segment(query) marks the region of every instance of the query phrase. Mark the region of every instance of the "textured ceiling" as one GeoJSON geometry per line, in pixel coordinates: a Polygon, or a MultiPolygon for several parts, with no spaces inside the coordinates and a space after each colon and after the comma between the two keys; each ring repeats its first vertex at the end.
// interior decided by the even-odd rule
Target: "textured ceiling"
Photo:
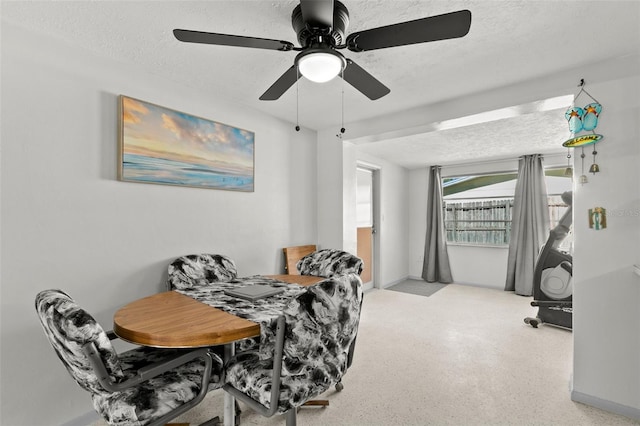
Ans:
{"type": "Polygon", "coordinates": [[[539,153],[552,153],[564,150],[561,145],[570,136],[564,116],[565,109],[525,114],[515,117],[450,129],[433,131],[407,137],[368,143],[359,147],[366,153],[412,169],[434,164],[444,165],[469,162],[475,160],[499,157],[504,158],[515,158],[521,155],[539,153]]]}
{"type": "MultiPolygon", "coordinates": [[[[351,15],[347,34],[360,30],[465,9],[472,11],[471,31],[464,38],[358,53],[342,51],[390,88],[391,94],[372,102],[345,83],[345,122],[377,117],[532,79],[579,66],[638,52],[640,44],[640,1],[467,1],[423,0],[343,1],[351,15]]],[[[291,23],[291,12],[298,3],[294,0],[264,1],[83,1],[3,1],[1,7],[2,20],[58,38],[103,56],[131,63],[147,71],[293,122],[296,116],[296,91],[294,86],[277,101],[259,101],[258,97],[292,64],[296,53],[181,43],[173,38],[172,29],[179,28],[285,40],[298,44],[291,23]]],[[[433,132],[426,136],[433,152],[434,147],[455,159],[463,154],[478,155],[484,150],[506,155],[524,141],[513,132],[521,126],[498,122],[480,128],[466,127],[437,134],[433,132]],[[490,126],[504,127],[510,134],[470,146],[469,140],[477,140],[482,135],[496,135],[499,129],[490,126]],[[455,146],[465,146],[465,150],[451,150],[455,146]]],[[[301,126],[317,130],[341,126],[341,79],[320,86],[301,79],[299,86],[299,121],[301,126]]],[[[406,140],[411,159],[417,158],[424,141],[411,137],[406,140]]],[[[378,143],[379,155],[388,159],[405,145],[397,141],[385,151],[378,143]]],[[[397,154],[402,165],[413,167],[397,154]]]]}

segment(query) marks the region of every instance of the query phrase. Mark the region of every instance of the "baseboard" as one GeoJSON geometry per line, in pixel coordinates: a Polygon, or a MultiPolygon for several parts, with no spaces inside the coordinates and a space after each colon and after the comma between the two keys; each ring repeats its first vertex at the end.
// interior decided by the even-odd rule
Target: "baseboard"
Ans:
{"type": "Polygon", "coordinates": [[[100,420],[100,416],[95,411],[91,411],[84,414],[80,416],[70,420],[60,426],[88,426],[100,420]]]}
{"type": "Polygon", "coordinates": [[[453,285],[454,284],[455,284],[474,287],[484,288],[498,290],[504,290],[504,287],[493,286],[488,284],[476,283],[466,282],[454,281],[453,285]]]}
{"type": "Polygon", "coordinates": [[[364,292],[371,290],[374,288],[373,283],[373,281],[371,281],[367,283],[363,283],[363,284],[362,288],[364,292]]]}
{"type": "Polygon", "coordinates": [[[609,412],[627,417],[634,420],[640,420],[640,408],[631,407],[614,402],[606,400],[573,390],[571,392],[571,400],[595,407],[609,412]]]}
{"type": "MultiPolygon", "coordinates": [[[[505,289],[502,287],[494,286],[487,284],[467,282],[462,282],[453,280],[455,281],[451,284],[455,284],[476,287],[492,289],[503,290],[505,289]]],[[[407,278],[398,281],[388,285],[387,288],[390,285],[396,284],[407,279],[423,281],[425,280],[422,277],[409,275],[407,278]]]]}
{"type": "Polygon", "coordinates": [[[407,276],[402,278],[401,278],[385,284],[383,284],[382,289],[387,288],[394,285],[405,281],[408,279],[410,279],[409,276],[407,276]]]}

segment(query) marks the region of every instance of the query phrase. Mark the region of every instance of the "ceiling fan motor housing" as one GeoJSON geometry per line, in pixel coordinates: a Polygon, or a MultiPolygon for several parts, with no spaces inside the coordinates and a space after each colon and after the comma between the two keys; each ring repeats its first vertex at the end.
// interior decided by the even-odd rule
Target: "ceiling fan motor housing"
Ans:
{"type": "Polygon", "coordinates": [[[297,35],[298,41],[303,48],[319,43],[334,46],[344,45],[346,37],[346,32],[349,22],[349,14],[347,8],[339,1],[335,1],[333,12],[333,27],[329,28],[320,24],[309,23],[305,22],[303,18],[301,5],[296,6],[292,14],[292,26],[297,35]]]}

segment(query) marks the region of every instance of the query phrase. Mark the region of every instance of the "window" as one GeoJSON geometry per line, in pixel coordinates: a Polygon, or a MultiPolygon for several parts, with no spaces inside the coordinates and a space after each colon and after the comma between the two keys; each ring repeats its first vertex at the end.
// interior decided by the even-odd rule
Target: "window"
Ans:
{"type": "MultiPolygon", "coordinates": [[[[508,245],[510,240],[515,187],[517,173],[508,173],[473,176],[465,176],[443,179],[444,215],[447,242],[452,243],[493,246],[501,246],[508,245]]],[[[564,176],[564,169],[550,169],[545,171],[549,205],[550,228],[555,227],[562,216],[569,208],[562,200],[560,196],[563,192],[572,190],[572,178],[564,176]]],[[[566,241],[563,246],[571,243],[566,241]]]]}
{"type": "Polygon", "coordinates": [[[504,245],[509,243],[513,202],[512,199],[491,199],[476,201],[445,201],[445,225],[448,242],[490,245],[504,245]]]}

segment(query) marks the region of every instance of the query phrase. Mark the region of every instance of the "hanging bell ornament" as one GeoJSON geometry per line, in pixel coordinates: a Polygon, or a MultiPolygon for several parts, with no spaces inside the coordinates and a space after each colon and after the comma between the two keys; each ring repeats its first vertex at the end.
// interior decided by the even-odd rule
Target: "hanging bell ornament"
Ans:
{"type": "Polygon", "coordinates": [[[581,170],[582,174],[579,179],[580,183],[583,184],[587,183],[588,181],[587,177],[584,173],[584,159],[586,155],[585,155],[584,151],[584,147],[582,147],[582,152],[580,156],[581,158],[581,170]]]}
{"type": "Polygon", "coordinates": [[[570,161],[571,159],[571,154],[570,149],[568,149],[567,158],[567,166],[565,170],[564,175],[567,177],[573,177],[573,168],[570,161]]]}
{"type": "Polygon", "coordinates": [[[600,171],[599,169],[599,165],[596,163],[596,159],[597,151],[594,149],[592,153],[593,155],[593,163],[590,167],[589,172],[593,173],[594,174],[600,171]]]}

